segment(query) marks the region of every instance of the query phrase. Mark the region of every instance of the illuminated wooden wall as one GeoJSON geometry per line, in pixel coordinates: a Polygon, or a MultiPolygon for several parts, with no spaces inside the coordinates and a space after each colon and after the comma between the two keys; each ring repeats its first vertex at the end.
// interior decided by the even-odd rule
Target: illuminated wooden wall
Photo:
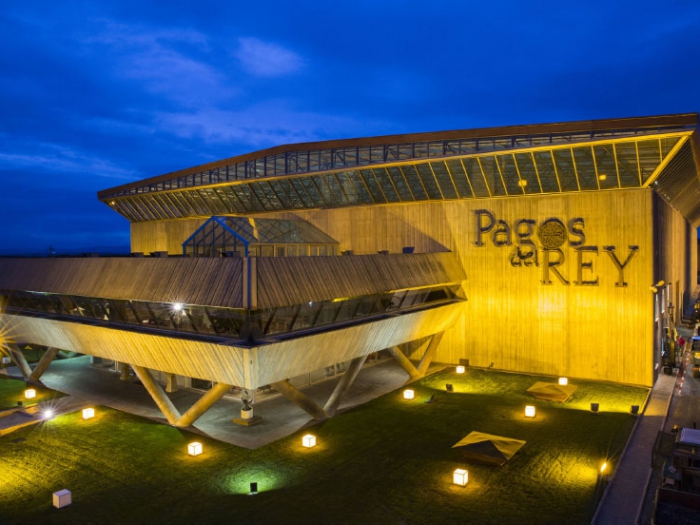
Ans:
{"type": "MultiPolygon", "coordinates": [[[[339,241],[341,249],[351,249],[358,254],[387,249],[399,253],[404,246],[413,246],[417,252],[454,251],[459,255],[466,273],[467,314],[444,336],[435,360],[454,364],[464,357],[473,365],[518,371],[651,385],[654,377],[653,334],[654,299],[649,287],[660,278],[691,290],[698,260],[694,253],[686,264],[689,226],[680,215],[663,202],[654,204],[655,195],[649,188],[568,194],[373,206],[291,213],[264,214],[268,217],[298,217],[306,219],[339,241]],[[599,279],[597,285],[576,285],[578,252],[566,242],[561,248],[566,259],[559,270],[571,283],[565,286],[550,272],[552,285],[542,285],[543,266],[511,266],[510,257],[514,246],[495,246],[489,234],[484,237],[484,246],[476,246],[476,209],[488,210],[496,219],[505,221],[511,228],[520,219],[534,220],[537,226],[549,218],[557,218],[565,225],[574,218],[584,219],[585,245],[598,249],[583,256],[583,263],[592,262],[592,270],[583,269],[583,280],[599,279]],[[613,246],[619,262],[624,262],[631,252],[630,246],[638,247],[623,273],[627,286],[616,286],[620,273],[605,248],[613,246]],[[664,234],[657,230],[662,256],[654,260],[654,213],[661,214],[664,234]]],[[[132,225],[133,250],[146,252],[163,249],[180,254],[180,245],[204,220],[180,220],[132,225]]],[[[540,246],[536,233],[531,239],[540,246]]],[[[575,241],[580,237],[568,235],[575,241]]]]}

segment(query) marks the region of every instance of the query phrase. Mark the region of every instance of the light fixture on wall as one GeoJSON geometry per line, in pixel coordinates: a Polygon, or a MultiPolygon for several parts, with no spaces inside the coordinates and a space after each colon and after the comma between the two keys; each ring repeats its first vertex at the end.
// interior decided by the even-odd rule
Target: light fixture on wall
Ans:
{"type": "Polygon", "coordinates": [[[660,280],[660,281],[650,287],[650,288],[653,293],[657,293],[659,288],[663,287],[665,285],[665,281],[664,280],[660,280]]]}

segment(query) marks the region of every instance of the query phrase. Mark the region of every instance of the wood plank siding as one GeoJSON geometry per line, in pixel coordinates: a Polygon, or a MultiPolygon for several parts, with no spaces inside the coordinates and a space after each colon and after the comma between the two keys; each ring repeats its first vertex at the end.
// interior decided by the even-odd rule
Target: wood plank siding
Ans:
{"type": "MultiPolygon", "coordinates": [[[[654,377],[653,324],[653,298],[649,288],[655,282],[653,190],[646,188],[631,189],[564,194],[401,204],[266,214],[270,218],[301,218],[307,220],[340,242],[341,250],[351,249],[357,254],[375,254],[379,249],[397,253],[405,246],[413,246],[417,252],[453,251],[461,263],[467,278],[464,288],[468,299],[464,317],[443,339],[435,360],[454,364],[467,357],[472,365],[532,373],[606,380],[651,386],[654,377]],[[582,262],[591,262],[591,270],[583,269],[583,280],[598,278],[597,285],[576,285],[578,251],[567,242],[561,247],[566,262],[559,268],[570,284],[564,285],[550,272],[552,285],[543,285],[543,265],[514,267],[509,261],[517,239],[511,238],[511,246],[495,246],[489,233],[484,238],[484,246],[476,246],[475,212],[480,209],[487,210],[512,228],[521,219],[534,220],[536,228],[549,218],[559,218],[565,226],[571,219],[580,218],[584,220],[585,245],[596,247],[598,251],[582,257],[582,262]],[[632,246],[638,247],[624,271],[626,287],[617,286],[619,271],[605,247],[614,246],[619,262],[624,262],[632,246]]],[[[685,248],[672,249],[664,245],[669,258],[685,257],[685,248]]],[[[286,272],[311,258],[290,259],[286,272]]],[[[279,283],[272,287],[286,301],[291,293],[281,289],[279,283]]],[[[313,284],[323,289],[327,280],[325,276],[313,284]]],[[[362,277],[353,281],[359,287],[367,285],[362,277]]],[[[264,287],[260,286],[258,294],[266,301],[264,287]]],[[[168,243],[179,244],[187,237],[182,237],[168,243]]],[[[536,233],[531,237],[539,247],[540,243],[536,233]]]]}
{"type": "Polygon", "coordinates": [[[89,257],[85,258],[42,258],[30,259],[0,258],[0,290],[34,291],[91,297],[160,302],[170,302],[240,308],[242,304],[242,277],[243,261],[238,258],[127,258],[89,257]]]}
{"type": "Polygon", "coordinates": [[[49,346],[141,366],[159,371],[255,389],[259,387],[410,341],[448,330],[463,312],[463,303],[454,303],[449,305],[328,332],[306,336],[252,348],[244,348],[62,321],[0,314],[0,319],[11,332],[16,340],[49,346]]]}
{"type": "Polygon", "coordinates": [[[400,289],[450,283],[460,283],[466,278],[458,258],[452,253],[435,253],[431,254],[360,255],[353,256],[257,258],[257,308],[302,304],[311,301],[318,301],[366,295],[400,289]]]}

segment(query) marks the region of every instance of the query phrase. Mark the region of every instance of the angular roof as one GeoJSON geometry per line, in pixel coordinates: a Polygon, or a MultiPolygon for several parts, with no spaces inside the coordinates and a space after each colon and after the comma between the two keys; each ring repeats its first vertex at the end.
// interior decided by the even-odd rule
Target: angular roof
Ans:
{"type": "Polygon", "coordinates": [[[495,128],[354,139],[282,146],[148,179],[99,192],[100,199],[133,222],[176,218],[333,208],[362,205],[517,196],[651,187],[693,224],[700,223],[700,149],[697,114],[665,116],[495,128]]]}

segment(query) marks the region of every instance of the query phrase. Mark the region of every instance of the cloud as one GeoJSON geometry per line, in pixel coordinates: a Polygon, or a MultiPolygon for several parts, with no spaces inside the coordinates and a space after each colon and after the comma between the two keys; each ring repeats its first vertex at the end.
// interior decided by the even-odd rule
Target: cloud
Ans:
{"type": "Polygon", "coordinates": [[[253,37],[238,38],[239,48],[234,54],[246,71],[255,76],[262,77],[278,77],[288,75],[299,71],[304,65],[304,61],[299,55],[292,51],[275,44],[263,41],[253,37]]]}
{"type": "Polygon", "coordinates": [[[84,38],[83,42],[90,45],[99,44],[106,46],[114,64],[113,73],[119,77],[141,81],[146,90],[166,97],[188,107],[214,103],[230,98],[237,92],[226,79],[220,69],[207,62],[211,57],[207,36],[192,29],[163,29],[104,22],[106,28],[97,35],[84,38]]]}
{"type": "Polygon", "coordinates": [[[16,149],[26,149],[21,152],[0,152],[0,168],[14,170],[39,169],[46,172],[61,173],[86,174],[113,179],[128,180],[137,180],[140,174],[132,169],[121,167],[102,158],[77,151],[68,147],[55,144],[43,143],[24,147],[20,146],[16,149]]]}
{"type": "Polygon", "coordinates": [[[259,105],[236,111],[207,109],[189,113],[161,113],[157,118],[158,126],[186,139],[199,138],[209,143],[242,143],[257,147],[268,147],[274,145],[313,141],[339,137],[354,133],[361,134],[364,126],[371,125],[382,126],[382,123],[370,123],[349,117],[327,115],[322,113],[299,111],[287,108],[283,102],[278,101],[259,105]]]}

